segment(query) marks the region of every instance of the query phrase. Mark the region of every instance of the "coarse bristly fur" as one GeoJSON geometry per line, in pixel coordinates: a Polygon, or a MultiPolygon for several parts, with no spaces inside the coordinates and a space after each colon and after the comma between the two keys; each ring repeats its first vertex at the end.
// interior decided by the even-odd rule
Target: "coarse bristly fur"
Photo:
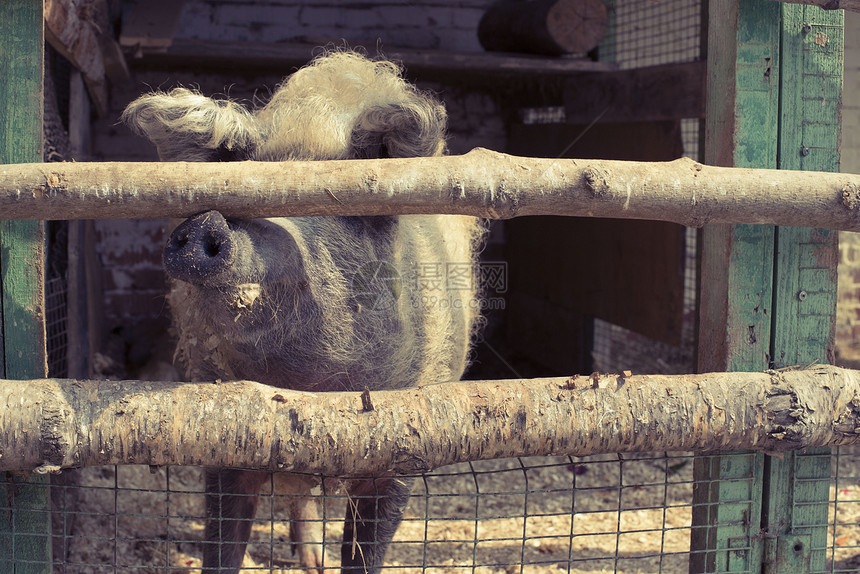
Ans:
{"type": "MultiPolygon", "coordinates": [[[[190,380],[248,379],[299,390],[325,391],[399,388],[459,379],[466,366],[470,340],[479,321],[474,255],[484,229],[477,218],[446,215],[276,218],[229,222],[237,254],[231,268],[198,282],[174,281],[169,300],[179,338],[177,356],[190,380]],[[466,271],[454,285],[450,270],[466,271]]],[[[126,123],[156,144],[162,161],[208,161],[253,159],[267,161],[436,156],[445,152],[446,110],[435,99],[403,81],[394,63],[370,60],[353,52],[335,52],[320,57],[285,80],[265,106],[252,112],[233,102],[213,100],[185,88],[142,96],[130,104],[122,117],[126,123]]],[[[403,506],[389,508],[395,528],[403,506]]],[[[381,555],[371,569],[381,566],[381,555]]]]}
{"type": "MultiPolygon", "coordinates": [[[[177,282],[169,298],[180,338],[177,355],[192,378],[249,378],[292,388],[326,390],[403,387],[459,378],[465,367],[469,342],[478,318],[475,286],[453,291],[444,284],[445,277],[434,277],[437,289],[414,289],[419,282],[428,287],[426,273],[444,274],[453,264],[473,266],[475,246],[484,227],[473,217],[439,215],[366,218],[304,217],[237,222],[237,227],[250,237],[231,275],[213,278],[206,286],[177,282]],[[399,273],[403,290],[396,310],[359,310],[353,294],[355,274],[376,260],[392,264],[399,273]],[[261,286],[251,305],[242,305],[242,291],[248,284],[261,286]]],[[[369,60],[353,52],[337,52],[318,59],[289,77],[265,106],[252,114],[234,102],[213,100],[183,88],[142,96],[128,106],[122,119],[155,143],[163,160],[203,161],[230,158],[274,161],[441,155],[445,148],[445,107],[403,80],[394,63],[369,60]]]]}

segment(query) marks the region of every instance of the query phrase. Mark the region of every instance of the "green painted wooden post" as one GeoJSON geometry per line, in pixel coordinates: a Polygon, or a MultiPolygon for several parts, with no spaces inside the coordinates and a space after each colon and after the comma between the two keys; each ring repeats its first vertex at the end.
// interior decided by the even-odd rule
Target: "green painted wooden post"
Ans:
{"type": "MultiPolygon", "coordinates": [[[[782,5],[781,94],[779,168],[838,172],[843,50],[843,12],[796,5],[782,5]]],[[[832,361],[837,281],[836,273],[838,254],[837,233],[831,230],[780,227],[777,231],[771,356],[775,367],[832,361]]],[[[772,537],[767,539],[765,570],[769,574],[825,571],[830,469],[830,449],[825,448],[787,454],[783,459],[768,457],[765,462],[765,501],[763,526],[772,537]],[[804,561],[793,560],[800,555],[808,558],[804,561]]]]}
{"type": "MultiPolygon", "coordinates": [[[[779,4],[765,0],[710,0],[708,40],[708,111],[706,121],[705,162],[713,165],[776,168],[779,108],[779,4]]],[[[698,371],[762,371],[769,366],[773,267],[775,231],[772,227],[741,225],[711,225],[702,230],[700,325],[698,371]]],[[[764,545],[757,535],[761,521],[764,455],[756,453],[725,453],[696,461],[690,572],[760,572],[764,545]]]]}
{"type": "MultiPolygon", "coordinates": [[[[0,4],[0,136],[0,163],[42,162],[43,61],[44,41],[42,0],[3,0],[0,4]]],[[[2,326],[6,378],[21,379],[47,376],[45,341],[43,279],[44,261],[44,227],[42,222],[14,221],[0,224],[0,266],[2,273],[2,326]]],[[[7,476],[2,486],[2,511],[0,515],[0,572],[47,573],[51,571],[51,535],[48,478],[29,478],[25,481],[7,476]]]]}
{"type": "MultiPolygon", "coordinates": [[[[712,0],[709,36],[709,79],[706,162],[720,165],[838,171],[839,105],[841,94],[842,13],[757,0],[712,0]]],[[[835,312],[836,234],[825,230],[755,226],[710,226],[703,231],[702,284],[699,370],[756,370],[830,359],[835,312]]],[[[826,560],[827,504],[829,481],[829,450],[818,449],[778,459],[750,453],[722,454],[696,463],[695,479],[706,481],[695,487],[692,572],[765,572],[769,574],[824,571],[826,560]]]]}

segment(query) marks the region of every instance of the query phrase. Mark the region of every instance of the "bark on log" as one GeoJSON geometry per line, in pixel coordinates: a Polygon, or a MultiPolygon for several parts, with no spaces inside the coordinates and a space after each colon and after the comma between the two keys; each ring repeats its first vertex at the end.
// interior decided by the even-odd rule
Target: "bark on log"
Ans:
{"type": "Polygon", "coordinates": [[[828,10],[843,9],[856,12],[860,12],[860,0],[776,0],[782,2],[818,6],[824,9],[828,10]]]}
{"type": "Polygon", "coordinates": [[[132,381],[0,380],[0,470],[56,471],[60,468],[108,464],[207,465],[321,473],[329,475],[360,475],[383,470],[406,472],[422,471],[461,461],[531,455],[575,455],[639,451],[705,451],[751,449],[777,452],[814,446],[860,443],[860,372],[825,365],[801,370],[662,376],[598,376],[544,379],[445,383],[421,388],[370,393],[371,411],[360,393],[301,393],[244,381],[219,383],[161,383],[132,381]]]}
{"type": "Polygon", "coordinates": [[[585,54],[597,46],[608,28],[608,12],[602,0],[538,0],[527,2],[520,0],[503,0],[490,6],[479,23],[478,36],[482,47],[488,51],[531,53],[557,56],[565,54],[585,54]]]}
{"type": "Polygon", "coordinates": [[[669,162],[641,162],[522,158],[477,148],[466,155],[434,158],[300,162],[152,163],[77,163],[0,165],[0,219],[84,219],[185,217],[215,208],[228,217],[247,218],[270,216],[440,213],[463,214],[499,219],[530,215],[556,215],[663,220],[693,227],[719,222],[817,227],[860,231],[860,176],[836,173],[709,167],[685,158],[669,162]]]}

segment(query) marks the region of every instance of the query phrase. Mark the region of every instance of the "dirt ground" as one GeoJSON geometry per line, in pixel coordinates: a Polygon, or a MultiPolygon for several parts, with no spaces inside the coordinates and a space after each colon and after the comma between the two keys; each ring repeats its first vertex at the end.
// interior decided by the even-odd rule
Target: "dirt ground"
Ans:
{"type": "MultiPolygon", "coordinates": [[[[455,465],[418,478],[406,516],[387,555],[386,572],[572,572],[577,574],[687,572],[692,507],[693,457],[682,453],[653,455],[604,455],[584,459],[554,458],[511,459],[455,465]]],[[[150,469],[146,467],[107,467],[84,470],[73,533],[67,540],[69,550],[65,573],[149,572],[199,573],[203,519],[202,470],[195,468],[150,469]]],[[[840,477],[831,481],[828,569],[835,553],[834,571],[856,572],[860,562],[860,456],[844,448],[832,465],[840,477]]],[[[299,572],[290,549],[285,497],[269,495],[262,499],[242,572],[299,572]]],[[[341,494],[325,498],[324,510],[327,565],[338,566],[346,498],[341,494]]]]}

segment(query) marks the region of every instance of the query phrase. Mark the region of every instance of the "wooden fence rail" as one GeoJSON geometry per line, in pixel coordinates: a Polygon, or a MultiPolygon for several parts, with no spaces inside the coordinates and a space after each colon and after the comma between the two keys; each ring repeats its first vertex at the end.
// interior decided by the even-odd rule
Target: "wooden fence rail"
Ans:
{"type": "Polygon", "coordinates": [[[641,162],[523,158],[478,148],[463,156],[372,160],[345,160],[318,162],[145,163],[81,163],[0,165],[0,219],[76,219],[184,217],[214,208],[231,217],[440,213],[463,214],[499,219],[528,215],[559,215],[664,220],[694,227],[716,222],[815,227],[860,231],[860,176],[837,173],[710,167],[685,158],[669,162],[641,162]]]}
{"type": "Polygon", "coordinates": [[[311,393],[286,390],[251,382],[167,383],[132,381],[86,381],[47,379],[28,381],[0,380],[0,404],[5,405],[0,418],[0,470],[56,471],[62,468],[103,464],[198,465],[226,466],[353,476],[388,470],[407,472],[422,471],[457,462],[516,456],[571,455],[639,451],[705,451],[755,449],[773,453],[813,446],[860,443],[860,372],[828,366],[814,366],[806,369],[745,373],[716,373],[697,375],[597,375],[525,380],[454,382],[396,391],[311,393]]]}

